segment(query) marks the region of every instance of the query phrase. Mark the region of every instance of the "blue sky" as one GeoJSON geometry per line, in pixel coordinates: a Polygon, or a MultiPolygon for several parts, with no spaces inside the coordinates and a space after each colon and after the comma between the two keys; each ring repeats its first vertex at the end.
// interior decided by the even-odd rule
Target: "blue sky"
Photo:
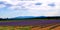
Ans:
{"type": "MultiPolygon", "coordinates": [[[[59,9],[60,11],[59,7],[55,9],[50,7],[48,7],[55,4],[50,4],[49,6],[45,7],[46,6],[40,6],[40,7],[33,5],[29,4],[32,6],[31,7],[26,5],[26,4],[23,6],[16,6],[17,2],[16,4],[10,3],[10,1],[7,2],[9,3],[6,3],[2,1],[0,1],[0,18],[12,18],[20,16],[56,16],[54,15],[58,16],[59,14],[59,9]],[[36,10],[36,8],[37,8],[37,9],[36,10]]],[[[28,4],[30,3],[26,3],[28,4]]],[[[42,5],[44,5],[43,3],[42,5]]],[[[6,0],[6,1],[7,1],[8,0],[6,0]]],[[[15,2],[15,1],[14,0],[14,2],[15,2]]]]}

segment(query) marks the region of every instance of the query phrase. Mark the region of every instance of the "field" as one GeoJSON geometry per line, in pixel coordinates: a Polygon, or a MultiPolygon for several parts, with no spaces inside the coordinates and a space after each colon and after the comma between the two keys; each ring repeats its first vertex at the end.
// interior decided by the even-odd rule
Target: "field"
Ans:
{"type": "Polygon", "coordinates": [[[50,24],[52,25],[42,26],[0,26],[0,30],[60,30],[60,24],[53,24],[55,25],[50,24]]]}

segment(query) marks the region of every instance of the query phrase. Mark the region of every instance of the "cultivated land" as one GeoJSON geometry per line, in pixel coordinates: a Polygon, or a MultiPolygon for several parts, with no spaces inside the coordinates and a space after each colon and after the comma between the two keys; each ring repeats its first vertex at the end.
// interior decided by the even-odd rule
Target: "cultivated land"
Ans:
{"type": "Polygon", "coordinates": [[[60,30],[60,24],[54,24],[52,25],[51,23],[50,25],[46,25],[46,27],[42,26],[0,26],[0,30],[60,30]]]}

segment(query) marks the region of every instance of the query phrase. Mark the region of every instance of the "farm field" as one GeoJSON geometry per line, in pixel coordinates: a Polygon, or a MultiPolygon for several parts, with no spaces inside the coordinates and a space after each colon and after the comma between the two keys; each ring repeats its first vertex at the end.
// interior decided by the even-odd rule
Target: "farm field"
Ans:
{"type": "Polygon", "coordinates": [[[52,25],[42,26],[0,26],[0,30],[60,30],[60,24],[53,24],[55,25],[50,24],[52,25]]]}

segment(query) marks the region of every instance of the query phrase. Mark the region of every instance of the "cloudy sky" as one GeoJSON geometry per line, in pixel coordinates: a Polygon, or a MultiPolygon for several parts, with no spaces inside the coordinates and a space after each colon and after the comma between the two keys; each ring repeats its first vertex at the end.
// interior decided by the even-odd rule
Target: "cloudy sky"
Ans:
{"type": "Polygon", "coordinates": [[[43,0],[39,1],[41,0],[29,1],[24,1],[12,0],[0,0],[0,18],[12,18],[20,16],[60,16],[59,12],[60,10],[60,4],[59,3],[60,1],[56,0],[58,1],[54,0],[56,1],[52,0],[54,1],[49,0],[51,1],[45,0],[43,3],[43,0]],[[54,8],[53,5],[51,8],[51,5],[48,6],[48,4],[52,4],[52,3],[56,3],[55,4],[54,8]],[[37,5],[36,5],[37,1],[38,2],[43,4],[37,5]],[[47,2],[48,2],[48,3],[47,4],[47,2]]]}

